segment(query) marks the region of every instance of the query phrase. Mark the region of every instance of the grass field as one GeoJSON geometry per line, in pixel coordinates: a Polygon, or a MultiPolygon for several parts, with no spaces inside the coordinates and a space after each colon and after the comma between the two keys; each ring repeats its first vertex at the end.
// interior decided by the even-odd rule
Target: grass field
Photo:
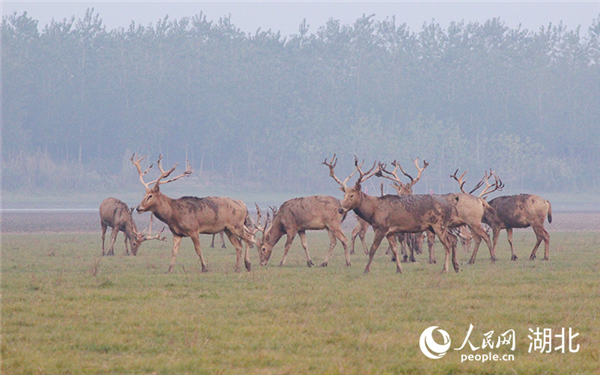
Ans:
{"type": "MultiPolygon", "coordinates": [[[[190,240],[184,239],[174,274],[165,274],[170,256],[170,244],[153,241],[142,246],[137,257],[124,257],[121,234],[113,257],[100,257],[100,234],[8,234],[2,236],[2,374],[317,374],[446,374],[465,373],[492,374],[600,374],[600,232],[552,232],[551,261],[526,261],[534,241],[533,231],[515,232],[515,243],[521,260],[511,263],[504,233],[498,251],[500,261],[490,264],[486,247],[481,248],[476,265],[461,265],[461,273],[440,274],[443,257],[440,244],[436,244],[438,265],[425,264],[426,255],[419,255],[417,264],[405,264],[401,276],[380,248],[370,274],[362,275],[367,258],[361,251],[352,257],[352,267],[345,267],[339,243],[329,267],[308,269],[297,238],[284,268],[276,267],[282,255],[283,241],[276,246],[269,266],[260,268],[255,248],[251,250],[253,272],[233,273],[235,254],[230,244],[228,249],[208,249],[210,237],[201,238],[210,273],[203,274],[190,240]],[[575,353],[529,351],[531,331],[537,327],[552,329],[552,347],[560,345],[554,334],[570,328],[579,335],[572,340],[580,349],[575,353]],[[421,334],[429,326],[438,326],[449,334],[453,342],[447,355],[438,360],[426,358],[418,347],[421,334]],[[471,344],[481,348],[484,335],[492,331],[495,341],[503,333],[514,329],[516,349],[507,347],[453,350],[461,346],[472,323],[471,344]],[[514,361],[461,362],[462,354],[514,354],[514,361]]],[[[324,258],[328,240],[324,232],[310,232],[308,238],[315,265],[324,258]]],[[[460,250],[460,263],[466,262],[467,256],[460,250]]],[[[441,336],[433,336],[441,344],[441,336]]]]}

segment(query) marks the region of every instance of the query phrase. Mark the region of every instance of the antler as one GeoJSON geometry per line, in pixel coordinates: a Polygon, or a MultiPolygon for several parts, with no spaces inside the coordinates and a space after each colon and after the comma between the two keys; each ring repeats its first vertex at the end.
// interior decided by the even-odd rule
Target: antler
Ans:
{"type": "Polygon", "coordinates": [[[150,190],[149,185],[153,182],[147,183],[145,182],[143,178],[152,167],[153,165],[152,163],[143,173],[141,169],[140,162],[146,157],[144,156],[137,160],[134,160],[135,156],[135,152],[131,158],[131,162],[135,165],[138,171],[140,180],[141,182],[145,187],[147,191],[150,190]]]}
{"type": "Polygon", "coordinates": [[[341,186],[345,188],[347,187],[346,182],[358,171],[356,170],[349,175],[344,181],[342,181],[335,175],[334,170],[334,169],[337,164],[337,160],[335,152],[332,158],[328,163],[326,157],[322,164],[323,164],[329,167],[330,171],[330,176],[341,186]]]}
{"type": "Polygon", "coordinates": [[[260,209],[258,205],[255,203],[256,208],[257,212],[257,218],[256,223],[250,216],[250,219],[252,222],[256,230],[255,230],[253,234],[254,234],[258,231],[262,232],[264,234],[266,231],[270,222],[271,222],[270,214],[267,210],[267,216],[264,225],[261,225],[260,222],[262,218],[262,214],[260,209]]]}
{"type": "Polygon", "coordinates": [[[166,181],[161,181],[161,179],[166,178],[176,169],[178,163],[175,164],[170,170],[165,172],[162,167],[161,160],[162,162],[162,153],[159,158],[157,163],[161,172],[161,176],[156,180],[156,186],[172,182],[180,178],[185,177],[190,175],[193,171],[189,162],[190,161],[186,161],[187,165],[186,169],[183,173],[176,177],[170,179],[166,181]]]}
{"type": "Polygon", "coordinates": [[[404,171],[400,165],[398,164],[399,167],[402,173],[410,179],[412,181],[408,184],[408,188],[412,191],[412,187],[419,181],[422,175],[422,172],[428,167],[429,163],[424,160],[423,163],[423,168],[420,168],[418,163],[419,159],[420,158],[415,158],[417,159],[413,159],[413,161],[418,171],[418,174],[415,180],[413,177],[404,171]]]}
{"type": "Polygon", "coordinates": [[[160,181],[164,178],[166,178],[176,169],[178,162],[168,171],[164,171],[162,167],[162,154],[160,155],[157,163],[161,172],[161,176],[157,179],[146,183],[143,178],[153,166],[152,163],[143,173],[141,169],[140,162],[146,157],[144,156],[137,160],[134,160],[135,156],[135,152],[130,160],[136,167],[138,171],[141,183],[145,186],[146,191],[150,191],[150,185],[155,183],[154,187],[171,182],[183,177],[188,176],[193,172],[190,164],[187,160],[187,167],[185,171],[180,175],[166,181],[160,181]]]}
{"type": "Polygon", "coordinates": [[[383,168],[382,164],[375,161],[372,167],[365,173],[362,172],[361,168],[364,163],[364,159],[363,161],[359,166],[358,161],[358,159],[355,155],[355,163],[356,171],[351,174],[350,177],[357,171],[359,172],[359,177],[355,184],[358,185],[363,182],[365,181],[374,175],[379,174],[381,174],[381,168],[383,168]]]}
{"type": "Polygon", "coordinates": [[[495,172],[490,169],[489,176],[486,170],[484,177],[478,186],[481,186],[485,180],[486,187],[479,195],[480,198],[483,198],[492,193],[496,191],[501,191],[504,187],[504,185],[499,177],[495,173],[495,172]],[[495,180],[494,184],[489,184],[489,179],[493,175],[495,180]]]}
{"type": "Polygon", "coordinates": [[[466,194],[470,194],[481,186],[482,182],[480,180],[480,183],[469,193],[468,193],[464,190],[464,186],[466,182],[465,176],[468,171],[468,170],[463,173],[460,177],[456,177],[459,170],[457,168],[453,175],[450,175],[451,178],[455,179],[458,183],[461,191],[466,194]]]}
{"type": "Polygon", "coordinates": [[[153,236],[151,235],[152,229],[153,218],[153,214],[151,214],[150,219],[149,227],[147,233],[145,232],[147,231],[142,232],[142,236],[144,241],[147,240],[154,240],[154,239],[162,241],[166,241],[166,236],[160,237],[160,236],[166,228],[164,226],[158,234],[153,236]]]}

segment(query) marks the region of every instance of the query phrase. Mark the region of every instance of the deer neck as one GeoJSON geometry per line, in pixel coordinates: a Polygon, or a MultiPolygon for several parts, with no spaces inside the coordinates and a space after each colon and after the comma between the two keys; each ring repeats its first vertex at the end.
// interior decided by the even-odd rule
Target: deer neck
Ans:
{"type": "Polygon", "coordinates": [[[175,211],[173,208],[173,202],[174,200],[165,195],[161,193],[157,200],[156,204],[152,207],[152,211],[157,218],[169,226],[175,218],[175,211]]]}
{"type": "Polygon", "coordinates": [[[376,197],[370,196],[361,191],[361,198],[359,203],[357,207],[353,209],[356,214],[362,219],[366,221],[370,224],[372,223],[372,219],[379,205],[379,199],[376,197]]]}
{"type": "Polygon", "coordinates": [[[263,238],[263,242],[271,246],[275,246],[275,245],[285,233],[282,229],[281,223],[281,219],[277,215],[271,225],[265,234],[263,238]]]}

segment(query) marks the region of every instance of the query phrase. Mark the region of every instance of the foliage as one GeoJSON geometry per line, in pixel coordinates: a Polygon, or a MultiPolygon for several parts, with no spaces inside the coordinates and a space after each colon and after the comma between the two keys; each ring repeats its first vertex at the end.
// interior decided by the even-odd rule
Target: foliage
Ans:
{"type": "MultiPolygon", "coordinates": [[[[600,119],[600,15],[586,32],[559,24],[541,27],[538,31],[511,29],[497,18],[481,23],[451,23],[446,30],[434,22],[424,24],[421,30],[412,31],[394,18],[378,21],[366,15],[347,26],[332,18],[312,34],[304,21],[295,35],[285,36],[268,30],[245,35],[226,17],[211,23],[202,13],[174,21],[167,16],[145,27],[132,22],[129,28],[107,30],[98,14],[90,8],[81,19],[55,20],[38,31],[38,22],[24,13],[5,16],[2,20],[2,159],[6,166],[27,154],[43,153],[57,165],[76,163],[103,176],[117,174],[125,149],[155,157],[162,152],[172,163],[189,158],[196,169],[216,172],[238,185],[268,187],[273,190],[315,191],[328,182],[327,173],[314,173],[323,158],[337,152],[341,160],[351,165],[353,156],[387,162],[400,157],[403,164],[416,157],[430,161],[433,174],[427,177],[431,189],[446,192],[449,183],[446,175],[456,168],[471,169],[473,174],[488,168],[496,169],[509,184],[507,190],[598,191],[600,184],[600,133],[596,130],[600,119]]],[[[20,186],[14,171],[3,178],[3,190],[20,186]]]]}

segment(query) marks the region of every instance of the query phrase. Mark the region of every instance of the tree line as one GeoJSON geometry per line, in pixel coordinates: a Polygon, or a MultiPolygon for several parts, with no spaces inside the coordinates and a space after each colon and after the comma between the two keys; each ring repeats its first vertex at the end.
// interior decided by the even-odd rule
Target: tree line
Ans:
{"type": "Polygon", "coordinates": [[[132,22],[128,28],[106,29],[99,14],[89,8],[83,17],[54,21],[42,27],[26,13],[2,17],[2,144],[3,190],[51,188],[72,189],[118,186],[134,173],[129,162],[132,153],[166,156],[164,164],[189,159],[198,175],[228,184],[272,190],[314,191],[328,182],[328,172],[319,164],[335,152],[351,171],[354,155],[368,160],[399,161],[410,169],[412,157],[430,162],[426,189],[445,192],[453,188],[448,175],[458,168],[479,172],[492,167],[510,189],[565,192],[600,190],[600,14],[587,30],[550,24],[535,31],[508,27],[497,17],[482,23],[451,22],[445,29],[433,21],[414,31],[392,17],[379,22],[368,14],[345,26],[333,18],[313,32],[305,21],[299,25],[298,33],[287,37],[267,29],[245,34],[226,17],[210,22],[203,13],[173,21],[167,16],[146,27],[132,22]]]}

